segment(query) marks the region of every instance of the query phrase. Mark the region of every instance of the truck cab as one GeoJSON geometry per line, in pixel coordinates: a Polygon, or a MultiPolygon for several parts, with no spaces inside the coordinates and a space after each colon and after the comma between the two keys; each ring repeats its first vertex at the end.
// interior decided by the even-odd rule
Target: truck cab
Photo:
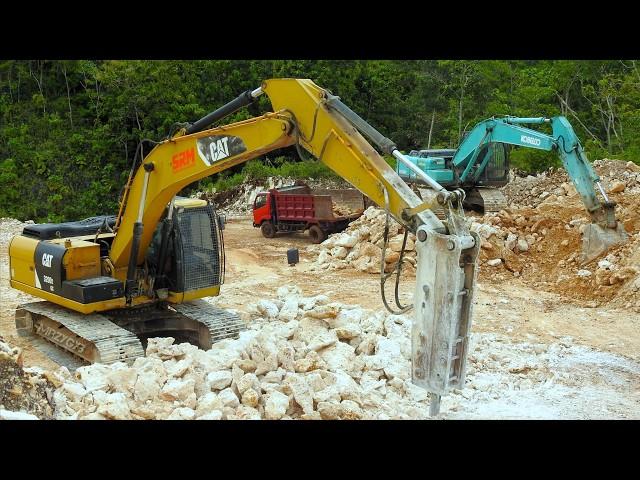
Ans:
{"type": "Polygon", "coordinates": [[[260,227],[262,223],[266,220],[271,220],[271,205],[269,192],[259,192],[256,197],[253,204],[253,227],[260,227]]]}

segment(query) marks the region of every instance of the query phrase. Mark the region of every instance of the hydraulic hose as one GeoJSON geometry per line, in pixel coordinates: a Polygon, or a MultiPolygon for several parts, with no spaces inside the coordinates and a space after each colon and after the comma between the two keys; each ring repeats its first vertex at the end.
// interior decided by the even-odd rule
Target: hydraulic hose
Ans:
{"type": "Polygon", "coordinates": [[[197,133],[205,129],[210,125],[242,108],[251,104],[262,92],[262,88],[258,88],[252,91],[248,90],[239,95],[238,97],[200,119],[188,127],[185,131],[186,135],[197,133]]]}

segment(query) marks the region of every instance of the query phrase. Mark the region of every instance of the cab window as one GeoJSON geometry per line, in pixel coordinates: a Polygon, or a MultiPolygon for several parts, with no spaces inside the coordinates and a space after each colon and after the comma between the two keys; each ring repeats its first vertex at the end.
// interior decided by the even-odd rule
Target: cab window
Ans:
{"type": "Polygon", "coordinates": [[[266,203],[266,195],[259,195],[256,197],[254,209],[257,209],[265,205],[266,203]]]}

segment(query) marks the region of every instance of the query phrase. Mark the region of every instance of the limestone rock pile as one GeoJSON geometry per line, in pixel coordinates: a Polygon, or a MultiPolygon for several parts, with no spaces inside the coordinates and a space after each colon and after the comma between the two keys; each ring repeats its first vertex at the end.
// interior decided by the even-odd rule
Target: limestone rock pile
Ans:
{"type": "Polygon", "coordinates": [[[342,205],[335,203],[337,202],[332,202],[332,209],[334,216],[338,217],[345,216],[350,216],[362,212],[362,209],[358,210],[351,208],[347,205],[342,205]]]}
{"type": "MultiPolygon", "coordinates": [[[[137,359],[133,364],[94,365],[78,368],[73,374],[64,368],[54,373],[42,372],[39,377],[48,378],[58,388],[50,396],[56,419],[198,419],[202,420],[269,419],[428,419],[429,398],[426,391],[412,384],[410,378],[410,318],[332,302],[324,294],[306,298],[296,286],[278,288],[276,298],[262,300],[248,306],[248,314],[252,319],[249,330],[242,332],[239,339],[220,342],[207,352],[188,344],[176,345],[171,338],[149,340],[146,357],[137,359]]],[[[513,343],[502,335],[475,332],[471,339],[465,387],[442,398],[441,418],[592,418],[597,410],[597,418],[627,418],[637,404],[637,396],[628,396],[628,385],[640,372],[640,365],[627,359],[574,344],[570,337],[560,337],[553,343],[513,343]],[[576,409],[576,394],[585,401],[576,409]]],[[[33,418],[33,410],[10,408],[6,403],[0,410],[0,419],[33,418]]],[[[18,363],[19,351],[0,342],[1,351],[18,363]]]]}
{"type": "Polygon", "coordinates": [[[65,380],[54,395],[59,418],[100,419],[396,419],[425,418],[428,414],[427,392],[410,382],[410,318],[369,311],[332,302],[326,296],[304,297],[298,287],[281,287],[273,300],[263,299],[249,306],[250,328],[236,340],[223,340],[206,352],[188,344],[175,345],[172,338],[149,339],[146,357],[137,359],[131,366],[119,363],[107,366],[98,364],[78,368],[73,375],[63,369],[58,373],[65,380]]]}
{"type": "Polygon", "coordinates": [[[585,265],[581,264],[582,234],[590,220],[581,205],[565,205],[553,200],[545,200],[535,208],[526,207],[509,209],[486,215],[472,224],[471,229],[478,232],[482,240],[479,260],[481,277],[505,280],[507,276],[521,277],[533,287],[540,287],[569,296],[575,300],[584,300],[598,304],[607,303],[617,296],[622,306],[640,311],[640,233],[640,218],[630,205],[620,205],[616,216],[627,228],[629,240],[626,244],[612,247],[604,255],[585,265]]]}
{"type": "MultiPolygon", "coordinates": [[[[318,251],[318,256],[313,266],[315,270],[352,268],[364,272],[375,274],[379,274],[381,261],[386,214],[383,210],[372,206],[366,209],[361,217],[351,223],[347,229],[340,233],[331,235],[322,244],[308,247],[308,251],[318,251]]],[[[403,227],[390,217],[389,241],[385,255],[385,271],[391,271],[400,257],[404,233],[403,227]]],[[[415,249],[415,236],[409,232],[404,257],[407,261],[403,268],[403,272],[415,273],[416,254],[415,249]]]]}
{"type": "MultiPolygon", "coordinates": [[[[535,207],[546,200],[557,201],[567,196],[574,197],[577,193],[569,177],[564,168],[552,168],[537,175],[516,176],[501,190],[507,198],[509,206],[526,206],[535,207]]],[[[616,194],[624,192],[634,194],[640,194],[640,167],[632,162],[603,159],[594,161],[592,165],[600,177],[604,189],[610,194],[616,194]]]]}
{"type": "MultiPolygon", "coordinates": [[[[518,276],[522,273],[523,268],[527,262],[527,258],[536,253],[544,252],[543,240],[549,235],[551,228],[557,226],[558,222],[531,211],[524,211],[517,209],[511,209],[487,214],[479,221],[473,221],[470,230],[478,232],[481,240],[480,265],[485,264],[491,267],[502,267],[518,276]],[[525,259],[524,253],[528,253],[525,259]]],[[[570,230],[574,237],[579,236],[580,230],[584,228],[588,222],[586,218],[579,217],[567,224],[567,230],[570,230]]],[[[579,251],[575,251],[570,261],[576,263],[579,251]]],[[[564,246],[568,245],[569,240],[565,239],[559,242],[565,242],[564,246]]]]}
{"type": "Polygon", "coordinates": [[[630,309],[640,314],[640,234],[632,235],[630,242],[608,255],[597,264],[597,268],[594,275],[596,284],[605,286],[612,285],[618,291],[613,303],[623,308],[630,309]]]}

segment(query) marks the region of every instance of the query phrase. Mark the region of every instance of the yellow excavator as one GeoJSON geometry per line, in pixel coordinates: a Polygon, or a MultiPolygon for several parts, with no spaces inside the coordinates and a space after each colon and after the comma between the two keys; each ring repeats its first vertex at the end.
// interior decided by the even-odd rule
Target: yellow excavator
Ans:
{"type": "Polygon", "coordinates": [[[336,96],[307,79],[270,79],[192,124],[178,125],[178,131],[161,142],[141,141],[138,147],[127,184],[123,190],[118,214],[65,223],[29,225],[10,242],[10,285],[44,300],[20,305],[16,311],[16,328],[20,335],[39,335],[89,362],[130,362],[143,354],[147,337],[172,336],[207,349],[219,339],[236,337],[244,326],[238,316],[207,303],[201,298],[218,295],[224,279],[223,221],[207,201],[175,197],[186,185],[279,148],[293,145],[310,153],[380,206],[400,224],[417,236],[417,273],[413,307],[401,304],[397,288],[403,261],[397,262],[394,307],[390,307],[385,296],[384,249],[381,260],[381,288],[384,304],[393,312],[415,311],[412,338],[412,381],[432,393],[432,414],[438,411],[441,394],[463,385],[475,285],[479,238],[469,231],[464,220],[462,190],[447,191],[401,154],[391,140],[386,138],[340,101],[336,96]],[[430,203],[423,202],[391,168],[369,141],[407,166],[438,193],[430,203]],[[264,94],[268,96],[274,110],[261,116],[214,128],[209,127],[264,94]],[[447,213],[442,221],[431,211],[436,205],[447,213]]]}

